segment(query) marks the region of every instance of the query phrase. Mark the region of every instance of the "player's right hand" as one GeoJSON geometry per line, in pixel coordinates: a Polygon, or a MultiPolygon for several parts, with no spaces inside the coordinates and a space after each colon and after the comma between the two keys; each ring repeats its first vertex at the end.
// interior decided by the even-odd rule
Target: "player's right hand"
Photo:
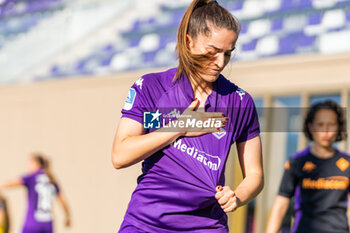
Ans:
{"type": "Polygon", "coordinates": [[[182,131],[184,137],[185,136],[190,137],[203,135],[208,133],[219,132],[222,130],[220,128],[224,127],[229,119],[221,112],[201,112],[197,111],[199,107],[200,103],[200,101],[196,98],[188,107],[182,114],[178,119],[179,120],[185,120],[189,118],[192,120],[195,119],[196,123],[198,121],[206,122],[205,121],[213,119],[216,122],[221,122],[220,127],[217,126],[217,124],[210,125],[209,127],[191,127],[179,128],[178,130],[182,131]]]}

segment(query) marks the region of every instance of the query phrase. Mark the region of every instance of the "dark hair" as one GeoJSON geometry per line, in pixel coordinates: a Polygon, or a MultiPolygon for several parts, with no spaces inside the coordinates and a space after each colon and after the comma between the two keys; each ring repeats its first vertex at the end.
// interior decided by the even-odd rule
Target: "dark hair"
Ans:
{"type": "Polygon", "coordinates": [[[334,111],[334,112],[337,116],[338,130],[337,134],[336,141],[341,141],[347,137],[346,126],[346,121],[344,117],[344,111],[338,104],[333,101],[329,100],[325,100],[327,101],[317,103],[311,106],[308,112],[304,122],[303,129],[305,135],[308,139],[312,141],[313,139],[312,135],[309,128],[309,124],[312,124],[315,118],[316,113],[320,110],[326,109],[334,111]]]}
{"type": "Polygon", "coordinates": [[[52,184],[56,184],[56,180],[53,175],[50,168],[50,164],[48,159],[43,154],[38,152],[33,152],[32,155],[36,162],[40,165],[41,169],[43,169],[49,178],[49,179],[52,184]]]}
{"type": "Polygon", "coordinates": [[[209,0],[193,0],[189,7],[187,9],[180,23],[177,35],[177,42],[176,49],[179,62],[178,68],[174,78],[174,81],[178,79],[183,74],[190,78],[194,78],[199,84],[200,74],[205,73],[205,62],[210,61],[215,54],[210,53],[201,55],[195,55],[191,53],[187,45],[187,35],[190,35],[194,39],[200,34],[208,36],[211,33],[210,23],[219,28],[223,28],[234,31],[238,37],[240,30],[240,23],[231,13],[215,1],[209,0]]]}

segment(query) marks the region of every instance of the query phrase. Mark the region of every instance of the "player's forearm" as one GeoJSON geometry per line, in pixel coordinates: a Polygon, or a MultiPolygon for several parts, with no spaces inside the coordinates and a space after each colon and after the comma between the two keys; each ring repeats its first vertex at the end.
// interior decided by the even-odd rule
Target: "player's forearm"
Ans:
{"type": "Polygon", "coordinates": [[[58,196],[59,203],[60,203],[62,207],[65,214],[65,224],[68,228],[71,224],[71,220],[70,209],[69,211],[68,205],[66,201],[62,195],[61,192],[58,196]]]}
{"type": "Polygon", "coordinates": [[[128,137],[121,142],[114,145],[112,153],[112,159],[114,167],[118,169],[130,166],[139,162],[145,159],[157,151],[169,145],[176,140],[180,136],[184,133],[176,132],[164,132],[160,129],[151,133],[142,135],[132,136],[128,137]]]}
{"type": "Polygon", "coordinates": [[[66,202],[64,201],[62,205],[62,207],[64,211],[66,218],[70,218],[71,214],[70,215],[70,211],[66,202]]]}
{"type": "Polygon", "coordinates": [[[260,193],[263,188],[264,184],[264,177],[262,173],[251,173],[253,174],[248,174],[238,186],[235,191],[235,196],[238,197],[239,201],[239,206],[245,205],[253,199],[260,193]]]}
{"type": "Polygon", "coordinates": [[[279,196],[277,196],[273,204],[271,212],[267,225],[265,233],[278,233],[281,227],[283,219],[288,209],[290,200],[287,198],[279,196]]]}
{"type": "Polygon", "coordinates": [[[271,213],[271,215],[269,221],[268,221],[265,233],[278,233],[281,227],[282,222],[283,218],[283,216],[279,213],[273,212],[275,213],[271,213]]]}
{"type": "Polygon", "coordinates": [[[0,183],[0,189],[7,188],[15,187],[18,186],[22,185],[22,181],[20,179],[16,179],[18,180],[15,180],[3,182],[0,183]]]}
{"type": "Polygon", "coordinates": [[[65,199],[61,193],[58,196],[59,203],[60,203],[67,219],[68,218],[70,217],[70,211],[67,203],[65,199]]]}

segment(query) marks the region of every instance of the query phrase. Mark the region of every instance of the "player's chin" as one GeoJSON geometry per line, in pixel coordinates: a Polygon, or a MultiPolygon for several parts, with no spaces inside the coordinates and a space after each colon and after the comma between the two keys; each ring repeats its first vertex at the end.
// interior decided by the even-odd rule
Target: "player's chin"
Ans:
{"type": "Polygon", "coordinates": [[[207,74],[203,76],[203,80],[207,82],[215,82],[218,78],[220,74],[221,73],[215,72],[216,73],[212,72],[214,73],[207,74]]]}

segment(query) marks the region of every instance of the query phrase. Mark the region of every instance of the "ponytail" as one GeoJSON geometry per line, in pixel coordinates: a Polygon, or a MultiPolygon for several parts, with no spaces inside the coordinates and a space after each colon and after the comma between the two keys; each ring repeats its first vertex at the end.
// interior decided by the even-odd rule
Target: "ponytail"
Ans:
{"type": "Polygon", "coordinates": [[[46,158],[40,153],[33,153],[33,155],[34,159],[38,162],[41,168],[41,170],[42,168],[48,177],[51,184],[57,184],[56,180],[53,175],[50,168],[49,160],[46,158]]]}
{"type": "Polygon", "coordinates": [[[187,35],[194,39],[200,34],[208,36],[211,32],[209,24],[210,23],[214,26],[234,31],[238,35],[240,31],[240,25],[237,19],[233,17],[231,13],[216,2],[212,0],[193,0],[189,7],[187,9],[180,23],[177,35],[177,41],[176,50],[179,63],[177,71],[174,78],[175,82],[181,75],[185,75],[197,84],[195,85],[200,85],[201,81],[201,74],[206,74],[206,65],[208,61],[210,61],[216,52],[199,55],[192,54],[189,49],[187,35]]]}

